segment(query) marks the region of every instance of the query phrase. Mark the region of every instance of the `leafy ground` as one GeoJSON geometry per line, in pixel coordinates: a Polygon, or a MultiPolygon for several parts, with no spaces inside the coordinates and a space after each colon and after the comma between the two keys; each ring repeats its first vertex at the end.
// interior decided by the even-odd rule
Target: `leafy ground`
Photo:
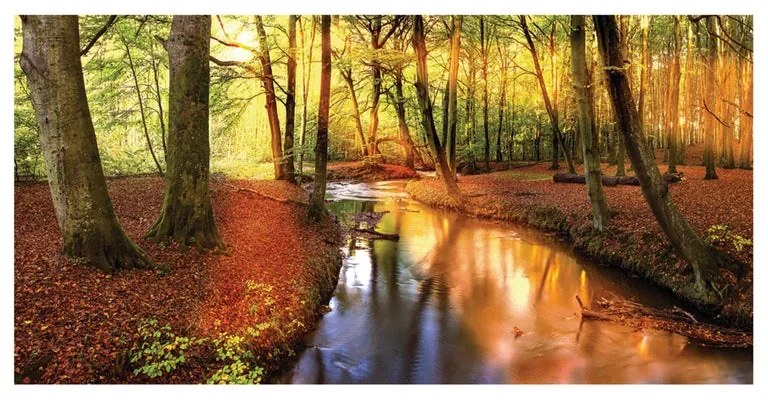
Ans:
{"type": "MultiPolygon", "coordinates": [[[[721,323],[751,326],[753,315],[752,249],[753,225],[753,171],[718,169],[719,180],[704,180],[704,168],[697,166],[680,166],[686,179],[670,186],[670,191],[677,206],[699,235],[712,238],[715,245],[748,265],[748,271],[740,278],[728,272],[722,273],[718,282],[722,297],[703,299],[692,294],[692,273],[688,264],[679,258],[666,240],[643,197],[639,186],[605,187],[608,204],[618,213],[610,220],[609,233],[599,235],[590,228],[591,217],[585,184],[553,184],[548,162],[487,174],[459,177],[459,185],[465,197],[464,212],[487,218],[519,221],[542,228],[561,232],[570,238],[576,248],[601,261],[623,267],[668,289],[711,315],[720,318],[721,323]]],[[[422,179],[408,184],[408,192],[419,200],[438,206],[455,207],[437,179],[422,179]]],[[[603,165],[603,173],[614,175],[616,168],[603,165]]]]}
{"type": "Polygon", "coordinates": [[[417,178],[419,175],[413,169],[398,165],[381,163],[355,162],[337,162],[328,164],[328,179],[337,181],[340,180],[349,180],[361,182],[369,182],[399,179],[406,179],[417,178]]]}
{"type": "Polygon", "coordinates": [[[160,277],[150,270],[127,270],[111,276],[59,256],[61,243],[47,183],[17,184],[15,189],[14,352],[16,382],[73,383],[110,382],[141,382],[188,383],[203,382],[215,374],[224,381],[239,375],[233,366],[243,367],[232,360],[248,352],[249,371],[256,371],[255,364],[269,374],[291,355],[293,347],[314,324],[320,309],[332,292],[339,263],[337,226],[329,222],[313,229],[305,226],[305,210],[294,202],[281,202],[273,199],[307,200],[304,191],[283,182],[215,180],[212,184],[212,200],[218,228],[227,246],[227,254],[200,254],[193,250],[182,254],[175,248],[164,248],[142,238],[161,210],[164,182],[156,177],[110,179],[108,187],[117,214],[126,232],[156,261],[171,267],[171,275],[160,277]],[[132,373],[141,363],[149,365],[151,356],[131,364],[141,345],[139,326],[156,319],[159,348],[153,358],[182,362],[155,379],[132,373]],[[201,339],[183,353],[179,338],[201,339]],[[159,328],[166,324],[172,329],[166,333],[159,328]]]}

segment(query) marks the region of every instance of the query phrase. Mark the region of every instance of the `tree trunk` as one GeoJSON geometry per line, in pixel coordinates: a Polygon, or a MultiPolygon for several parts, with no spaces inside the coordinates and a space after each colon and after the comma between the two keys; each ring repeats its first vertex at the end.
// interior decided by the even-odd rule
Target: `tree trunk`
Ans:
{"type": "Polygon", "coordinates": [[[452,16],[453,24],[453,29],[451,37],[450,58],[449,77],[448,81],[449,85],[448,124],[448,137],[445,143],[448,166],[454,175],[456,171],[456,140],[458,120],[458,107],[457,103],[458,87],[458,76],[461,41],[461,33],[463,20],[463,16],[452,16]]]}
{"type": "Polygon", "coordinates": [[[354,81],[352,75],[352,69],[348,67],[341,67],[339,70],[345,82],[350,95],[353,108],[353,117],[355,124],[356,133],[360,142],[362,156],[369,154],[368,146],[362,125],[359,106],[354,85],[354,81]]]}
{"type": "Polygon", "coordinates": [[[415,162],[414,145],[410,135],[410,131],[407,122],[405,104],[405,99],[403,91],[403,79],[402,70],[397,70],[395,73],[395,92],[396,96],[395,101],[395,107],[398,119],[398,126],[400,143],[404,147],[405,157],[405,166],[412,169],[415,167],[415,162]]]}
{"type": "Polygon", "coordinates": [[[742,96],[741,94],[743,112],[739,120],[744,122],[740,126],[741,131],[740,138],[739,168],[752,169],[752,163],[753,111],[753,93],[752,64],[744,61],[743,74],[741,78],[742,86],[741,84],[742,96]]]}
{"type": "Polygon", "coordinates": [[[674,46],[675,46],[670,69],[669,92],[670,116],[667,118],[671,121],[670,126],[670,134],[668,138],[668,174],[673,174],[677,173],[677,150],[680,134],[679,107],[680,60],[682,44],[682,37],[679,18],[678,16],[673,16],[674,20],[674,33],[675,37],[674,46]]]}
{"type": "Polygon", "coordinates": [[[314,222],[319,222],[326,211],[325,206],[325,198],[327,174],[327,159],[328,137],[329,113],[332,69],[331,60],[331,15],[323,15],[321,22],[321,69],[320,94],[318,111],[317,138],[315,150],[315,179],[308,212],[309,219],[314,222]]]}
{"type": "Polygon", "coordinates": [[[592,210],[593,222],[593,227],[601,232],[610,218],[609,209],[603,193],[598,138],[593,132],[587,90],[591,83],[587,78],[587,74],[585,50],[585,31],[584,16],[572,15],[570,20],[571,24],[571,62],[576,102],[578,110],[578,128],[580,133],[584,162],[585,174],[588,194],[592,210]]]}
{"type": "Polygon", "coordinates": [[[536,49],[526,22],[526,17],[522,15],[519,17],[521,27],[522,27],[534,64],[536,76],[544,101],[546,110],[551,122],[553,138],[553,163],[551,169],[555,169],[559,168],[557,161],[559,152],[558,148],[562,148],[563,153],[565,157],[569,173],[575,173],[575,169],[572,162],[571,158],[563,141],[562,135],[560,131],[558,114],[556,109],[552,106],[543,76],[536,49]]]}
{"type": "Polygon", "coordinates": [[[210,158],[209,135],[209,89],[210,75],[209,58],[211,21],[210,16],[174,16],[168,41],[168,47],[170,70],[168,160],[166,178],[166,187],[161,214],[147,235],[163,243],[175,240],[183,249],[192,244],[199,250],[221,247],[222,242],[214,222],[209,189],[209,170],[210,158]]]}
{"type": "Polygon", "coordinates": [[[134,88],[136,93],[140,111],[140,116],[142,124],[143,130],[150,154],[155,164],[160,176],[164,176],[162,168],[155,154],[149,134],[144,107],[143,100],[135,68],[128,43],[121,34],[121,40],[125,48],[128,61],[134,84],[134,88]]]}
{"type": "Polygon", "coordinates": [[[502,136],[504,120],[504,113],[506,105],[506,96],[507,74],[507,66],[505,57],[499,42],[497,40],[497,46],[499,53],[501,68],[501,83],[499,103],[499,113],[496,142],[496,156],[495,160],[499,162],[503,161],[502,146],[502,136]]]}
{"type": "Polygon", "coordinates": [[[286,172],[286,162],[283,158],[282,143],[282,137],[279,120],[276,96],[273,79],[274,79],[270,54],[270,49],[267,42],[267,36],[263,26],[262,17],[257,15],[255,18],[255,26],[258,34],[260,50],[259,54],[259,58],[262,68],[260,79],[265,93],[266,101],[265,107],[267,111],[268,120],[270,129],[272,154],[274,169],[275,180],[287,180],[288,176],[286,172]]]}
{"type": "Polygon", "coordinates": [[[295,110],[296,72],[297,65],[296,58],[296,33],[297,15],[289,15],[288,29],[289,35],[289,39],[287,55],[287,83],[285,105],[286,118],[285,127],[285,134],[284,153],[286,158],[285,165],[286,180],[292,183],[296,182],[295,176],[294,153],[295,110]]]}
{"type": "Polygon", "coordinates": [[[159,81],[158,74],[158,68],[157,63],[154,58],[151,58],[151,62],[153,73],[155,87],[156,101],[158,109],[158,114],[159,124],[161,131],[161,140],[163,152],[164,160],[167,166],[167,153],[166,136],[165,121],[162,98],[159,81]]]}
{"type": "Polygon", "coordinates": [[[485,29],[485,22],[483,16],[480,16],[480,31],[481,49],[482,63],[481,68],[483,80],[483,114],[484,144],[484,161],[486,171],[490,171],[489,161],[490,157],[489,117],[488,102],[489,102],[488,87],[488,36],[485,29]]]}
{"type": "Polygon", "coordinates": [[[314,43],[316,29],[315,28],[316,21],[314,16],[308,16],[312,19],[311,26],[311,30],[308,54],[305,59],[305,36],[302,22],[300,26],[300,37],[302,49],[302,113],[300,133],[300,150],[298,155],[299,173],[303,175],[303,165],[306,140],[307,120],[307,105],[309,90],[309,83],[311,78],[312,62],[312,58],[314,43]]]}
{"type": "Polygon", "coordinates": [[[456,182],[456,178],[448,166],[444,149],[441,145],[439,139],[434,123],[432,106],[428,90],[429,84],[427,62],[427,51],[425,43],[423,20],[422,16],[416,14],[413,18],[413,37],[412,42],[416,56],[417,68],[417,76],[415,85],[420,109],[422,116],[422,126],[431,152],[437,162],[435,167],[439,169],[439,176],[446,188],[448,195],[458,204],[462,204],[461,194],[456,182]]]}
{"type": "MultiPolygon", "coordinates": [[[[711,16],[707,18],[707,27],[709,34],[707,39],[708,53],[706,84],[706,93],[705,100],[707,107],[711,110],[715,110],[715,105],[718,103],[716,90],[717,80],[717,45],[715,17],[711,16]]],[[[715,166],[714,142],[714,138],[717,122],[712,115],[706,115],[706,121],[704,139],[704,163],[706,171],[704,179],[709,180],[718,179],[715,166]]]]}
{"type": "Polygon", "coordinates": [[[702,295],[706,293],[705,282],[712,282],[720,268],[739,269],[737,265],[725,255],[708,246],[694,231],[677,209],[665,183],[656,165],[651,149],[647,148],[623,63],[626,58],[619,44],[619,34],[614,16],[593,16],[598,41],[607,77],[608,90],[619,130],[624,138],[630,160],[640,182],[642,191],[659,225],[677,251],[693,267],[696,290],[702,295]]]}
{"type": "Polygon", "coordinates": [[[80,58],[78,16],[22,16],[23,46],[20,63],[28,81],[39,128],[40,142],[45,162],[54,207],[63,242],[62,251],[65,256],[85,260],[106,273],[122,268],[153,266],[146,254],[129,239],[119,224],[109,197],[98,151],[95,133],[88,106],[80,58]]]}

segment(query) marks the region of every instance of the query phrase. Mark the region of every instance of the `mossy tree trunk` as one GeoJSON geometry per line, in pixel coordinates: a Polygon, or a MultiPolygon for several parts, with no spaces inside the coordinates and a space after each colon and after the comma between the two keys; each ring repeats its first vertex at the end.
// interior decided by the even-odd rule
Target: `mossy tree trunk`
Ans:
{"type": "Polygon", "coordinates": [[[427,61],[427,52],[425,40],[423,17],[416,14],[413,18],[413,35],[412,42],[416,56],[417,70],[417,75],[415,84],[419,106],[421,114],[422,127],[430,150],[436,161],[436,167],[439,177],[443,182],[450,197],[459,204],[462,202],[460,190],[456,182],[456,177],[449,167],[446,158],[445,149],[441,144],[435,126],[432,106],[428,91],[429,85],[427,61]]]}
{"type": "Polygon", "coordinates": [[[314,222],[319,222],[325,213],[325,197],[327,178],[327,158],[329,117],[331,82],[332,69],[331,60],[331,37],[330,33],[331,15],[323,15],[321,21],[321,73],[316,144],[315,151],[315,179],[308,212],[309,219],[314,222]]]}
{"type": "Polygon", "coordinates": [[[207,16],[185,16],[178,15],[173,17],[168,46],[170,71],[168,152],[167,157],[166,187],[161,214],[147,235],[162,243],[176,242],[184,249],[191,244],[200,250],[217,248],[222,245],[214,220],[209,190],[209,161],[210,157],[209,140],[209,61],[211,18],[207,16]]]}
{"type": "Polygon", "coordinates": [[[62,250],[64,255],[76,259],[83,259],[105,272],[111,272],[121,268],[154,266],[145,253],[125,234],[118,221],[109,197],[99,155],[95,133],[87,101],[80,57],[78,19],[76,15],[66,16],[22,16],[23,46],[20,63],[29,83],[31,98],[39,128],[40,141],[45,162],[54,207],[63,242],[62,250]]]}
{"type": "Polygon", "coordinates": [[[572,15],[570,19],[571,29],[571,62],[575,97],[578,110],[578,127],[581,137],[581,144],[585,165],[585,173],[588,195],[592,209],[593,227],[598,230],[602,231],[606,225],[610,216],[609,209],[603,192],[600,165],[600,158],[598,137],[594,132],[588,97],[588,89],[592,84],[588,79],[585,50],[585,20],[583,15],[572,15]]]}
{"type": "Polygon", "coordinates": [[[713,281],[720,269],[740,270],[741,266],[731,258],[706,244],[695,232],[676,207],[667,186],[656,165],[652,150],[646,144],[636,106],[631,93],[624,64],[625,56],[619,44],[619,33],[614,16],[594,16],[593,18],[607,79],[607,87],[615,115],[619,131],[623,136],[629,158],[640,182],[642,191],[659,225],[675,249],[693,268],[696,289],[701,294],[706,294],[705,283],[713,281]]]}

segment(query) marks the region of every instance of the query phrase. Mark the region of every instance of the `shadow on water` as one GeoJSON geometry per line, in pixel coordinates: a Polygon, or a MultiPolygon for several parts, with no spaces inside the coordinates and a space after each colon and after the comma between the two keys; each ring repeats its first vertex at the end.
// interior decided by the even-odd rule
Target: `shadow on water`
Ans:
{"type": "Polygon", "coordinates": [[[642,330],[596,321],[581,321],[574,297],[578,294],[587,302],[602,297],[630,298],[653,307],[683,306],[670,297],[640,280],[615,269],[598,266],[574,257],[564,246],[539,233],[515,226],[473,219],[411,201],[403,192],[404,182],[383,182],[369,185],[334,183],[329,186],[330,209],[339,215],[351,212],[387,212],[375,229],[400,235],[400,241],[352,239],[342,249],[346,256],[330,311],[306,340],[307,347],[292,370],[279,381],[297,383],[733,383],[752,383],[752,350],[713,349],[690,343],[685,337],[665,332],[642,330]]]}

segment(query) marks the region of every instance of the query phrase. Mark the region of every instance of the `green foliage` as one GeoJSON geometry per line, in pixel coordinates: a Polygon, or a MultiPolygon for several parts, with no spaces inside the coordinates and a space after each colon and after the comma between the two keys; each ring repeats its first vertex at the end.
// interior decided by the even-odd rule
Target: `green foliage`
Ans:
{"type": "Polygon", "coordinates": [[[748,246],[752,246],[752,241],[732,232],[728,225],[719,224],[710,226],[707,231],[705,240],[712,245],[726,246],[731,245],[736,252],[741,252],[748,246]]]}
{"type": "Polygon", "coordinates": [[[179,365],[186,361],[185,353],[192,346],[202,344],[205,340],[191,337],[178,336],[172,332],[170,325],[159,326],[156,319],[151,318],[142,322],[139,328],[139,333],[142,339],[141,344],[136,348],[132,349],[130,360],[132,364],[138,366],[134,370],[135,375],[143,374],[151,378],[158,377],[173,370],[179,365]]]}
{"type": "Polygon", "coordinates": [[[207,381],[208,384],[251,384],[260,383],[264,375],[264,370],[255,363],[255,358],[253,352],[246,348],[246,338],[238,335],[224,335],[213,341],[216,351],[216,359],[228,363],[215,372],[207,381]]]}

